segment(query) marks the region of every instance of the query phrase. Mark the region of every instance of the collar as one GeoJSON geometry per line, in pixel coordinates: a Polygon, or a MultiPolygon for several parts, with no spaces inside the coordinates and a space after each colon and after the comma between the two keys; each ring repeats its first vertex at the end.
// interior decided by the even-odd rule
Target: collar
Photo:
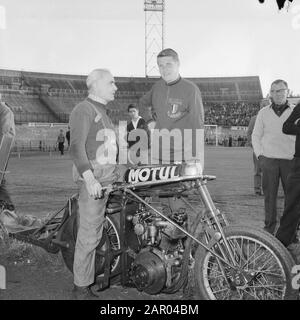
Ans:
{"type": "Polygon", "coordinates": [[[280,116],[284,113],[285,110],[291,107],[288,101],[286,101],[286,103],[282,105],[275,105],[273,101],[272,104],[270,106],[277,115],[280,116]]]}
{"type": "Polygon", "coordinates": [[[274,108],[278,108],[278,107],[282,108],[285,107],[285,108],[289,107],[289,108],[291,107],[291,103],[287,100],[284,104],[279,106],[280,105],[275,105],[275,103],[273,102],[268,106],[273,109],[274,108]]]}
{"type": "Polygon", "coordinates": [[[138,116],[137,120],[130,120],[133,122],[138,122],[138,121],[141,117],[142,116],[138,116]]]}
{"type": "Polygon", "coordinates": [[[175,80],[171,82],[167,83],[168,82],[165,82],[167,86],[171,86],[177,84],[179,81],[180,83],[181,78],[180,74],[179,77],[175,80]]]}
{"type": "Polygon", "coordinates": [[[90,95],[89,93],[88,98],[94,101],[102,104],[105,105],[108,103],[103,99],[95,95],[91,94],[90,95]]]}

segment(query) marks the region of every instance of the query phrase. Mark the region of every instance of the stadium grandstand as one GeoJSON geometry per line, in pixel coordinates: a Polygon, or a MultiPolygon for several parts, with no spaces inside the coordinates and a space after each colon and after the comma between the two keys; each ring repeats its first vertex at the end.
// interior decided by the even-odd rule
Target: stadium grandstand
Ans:
{"type": "MultiPolygon", "coordinates": [[[[18,126],[15,150],[33,149],[49,149],[55,145],[56,134],[59,128],[67,129],[70,114],[75,105],[87,96],[86,75],[73,75],[32,72],[0,69],[0,91],[2,98],[13,111],[15,116],[15,121],[18,126]],[[45,129],[47,125],[52,124],[49,129],[45,129]],[[35,132],[31,138],[29,132],[35,132]],[[32,129],[27,131],[29,125],[32,129]],[[31,126],[35,126],[34,131],[31,126]]],[[[245,136],[247,126],[252,115],[258,112],[263,97],[259,76],[246,76],[244,77],[222,77],[188,78],[198,86],[202,94],[205,112],[205,121],[208,139],[205,140],[209,144],[224,144],[224,138],[231,133],[236,141],[239,134],[245,136]]],[[[109,104],[110,116],[115,124],[122,120],[128,121],[127,106],[132,103],[138,104],[139,98],[150,90],[157,78],[149,77],[115,77],[117,88],[116,99],[109,104]]],[[[146,107],[139,112],[145,119],[149,120],[149,112],[146,107]]]]}
{"type": "MultiPolygon", "coordinates": [[[[32,122],[48,122],[67,123],[71,111],[75,105],[87,95],[87,89],[85,83],[86,76],[42,73],[7,70],[1,69],[0,74],[0,92],[4,101],[9,105],[14,112],[17,124],[32,122]]],[[[207,124],[213,124],[225,126],[238,125],[246,126],[252,114],[257,112],[262,96],[262,92],[259,77],[254,76],[250,77],[225,77],[203,78],[188,78],[200,88],[204,104],[207,124]]],[[[139,98],[151,88],[156,78],[116,77],[116,84],[118,88],[116,99],[110,106],[111,114],[114,124],[121,120],[127,120],[127,106],[131,103],[138,103],[139,98]]],[[[142,110],[141,114],[147,118],[147,110],[142,110]]]]}

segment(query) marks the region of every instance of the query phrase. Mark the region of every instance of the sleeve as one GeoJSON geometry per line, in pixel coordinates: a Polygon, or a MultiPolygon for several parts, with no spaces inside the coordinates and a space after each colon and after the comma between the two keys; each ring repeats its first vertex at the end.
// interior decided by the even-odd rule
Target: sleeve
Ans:
{"type": "Polygon", "coordinates": [[[80,175],[87,170],[92,169],[92,167],[88,159],[85,146],[87,138],[90,128],[92,121],[91,116],[87,110],[77,108],[71,113],[70,118],[70,135],[71,139],[70,144],[70,154],[77,169],[80,175]]]}
{"type": "Polygon", "coordinates": [[[156,113],[155,108],[152,103],[153,87],[152,87],[150,91],[148,91],[145,95],[141,97],[139,101],[139,105],[142,107],[150,107],[151,109],[151,115],[152,119],[156,120],[156,113]]]}
{"type": "Polygon", "coordinates": [[[146,122],[143,118],[139,120],[141,121],[141,123],[140,128],[141,126],[141,129],[145,130],[147,134],[148,142],[148,149],[150,146],[150,131],[146,122]]]}
{"type": "MultiPolygon", "coordinates": [[[[203,169],[204,167],[204,109],[201,94],[199,88],[195,86],[195,91],[191,94],[191,98],[188,105],[190,115],[189,120],[191,121],[192,137],[192,143],[191,147],[193,156],[200,161],[203,169]]],[[[187,143],[186,139],[183,143],[187,143]]]]}
{"type": "Polygon", "coordinates": [[[283,133],[290,135],[295,135],[299,134],[300,136],[300,104],[298,104],[294,109],[286,121],[284,122],[283,127],[282,129],[283,133]]]}
{"type": "Polygon", "coordinates": [[[204,129],[204,110],[201,93],[198,87],[195,87],[194,94],[194,95],[190,101],[189,106],[189,112],[191,113],[191,117],[193,124],[192,128],[204,129]]]}
{"type": "Polygon", "coordinates": [[[263,153],[263,150],[261,141],[263,136],[264,131],[263,116],[263,112],[262,114],[263,109],[261,109],[258,114],[256,119],[251,137],[252,144],[254,153],[255,153],[256,157],[257,157],[263,153]]]}

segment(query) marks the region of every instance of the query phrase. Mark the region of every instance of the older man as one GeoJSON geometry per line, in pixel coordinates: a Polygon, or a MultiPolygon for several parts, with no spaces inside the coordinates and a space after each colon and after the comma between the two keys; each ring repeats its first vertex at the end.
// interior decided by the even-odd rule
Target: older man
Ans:
{"type": "Polygon", "coordinates": [[[70,134],[71,138],[70,151],[74,164],[73,167],[73,176],[79,187],[79,207],[80,223],[76,243],[73,269],[74,277],[74,286],[73,293],[75,299],[86,299],[92,296],[89,286],[94,283],[95,277],[95,250],[101,239],[107,195],[102,195],[102,187],[117,180],[119,176],[118,169],[116,165],[117,147],[113,124],[107,115],[106,108],[108,102],[112,101],[117,90],[114,79],[109,70],[103,69],[96,69],[89,74],[86,81],[89,94],[88,98],[78,104],[71,113],[70,118],[70,134]]]}
{"type": "Polygon", "coordinates": [[[258,113],[255,123],[252,135],[252,145],[256,156],[262,169],[263,179],[262,183],[265,200],[265,224],[264,229],[274,235],[277,224],[277,196],[280,179],[286,197],[286,192],[287,178],[292,168],[292,161],[295,149],[295,136],[287,135],[282,132],[283,125],[292,113],[294,106],[289,103],[287,99],[288,93],[288,86],[286,81],[278,79],[271,84],[270,92],[271,104],[262,108],[258,113]]]}

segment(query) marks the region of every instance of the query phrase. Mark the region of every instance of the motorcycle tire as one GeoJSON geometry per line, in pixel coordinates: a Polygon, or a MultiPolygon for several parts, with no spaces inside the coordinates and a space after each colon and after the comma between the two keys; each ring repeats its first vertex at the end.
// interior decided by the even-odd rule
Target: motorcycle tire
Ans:
{"type": "MultiPolygon", "coordinates": [[[[75,248],[78,227],[77,220],[78,219],[77,214],[72,214],[66,223],[64,230],[61,236],[61,241],[68,243],[68,248],[61,247],[61,253],[64,261],[68,269],[73,273],[73,267],[75,248]]],[[[104,223],[104,228],[108,236],[110,243],[110,247],[116,249],[120,249],[120,232],[119,213],[114,213],[116,214],[106,216],[106,220],[104,223]]],[[[108,246],[105,242],[101,247],[102,239],[96,249],[95,268],[95,276],[97,277],[103,273],[104,265],[104,261],[103,252],[108,246]]],[[[116,271],[120,269],[120,258],[118,255],[113,261],[111,269],[111,272],[116,271]]]]}
{"type": "MultiPolygon", "coordinates": [[[[246,277],[239,277],[233,268],[229,267],[200,245],[197,249],[195,256],[194,275],[195,280],[194,295],[196,299],[203,300],[297,300],[299,292],[292,288],[292,268],[296,263],[288,251],[278,239],[263,230],[244,226],[227,226],[223,228],[226,239],[233,250],[234,259],[240,268],[239,268],[246,277]],[[243,282],[239,281],[242,279],[248,279],[243,282]]],[[[224,243],[221,239],[219,245],[215,244],[211,249],[224,258],[220,246],[225,250],[224,243]]]]}

